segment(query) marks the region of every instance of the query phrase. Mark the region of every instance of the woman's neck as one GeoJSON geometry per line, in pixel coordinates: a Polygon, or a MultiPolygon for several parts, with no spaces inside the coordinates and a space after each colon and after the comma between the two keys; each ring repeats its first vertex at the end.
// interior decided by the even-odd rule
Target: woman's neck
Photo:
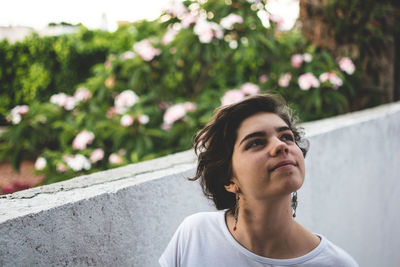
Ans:
{"type": "Polygon", "coordinates": [[[290,195],[286,198],[270,200],[263,202],[252,200],[241,199],[237,227],[234,232],[233,229],[235,222],[231,213],[227,218],[228,228],[235,239],[249,250],[261,256],[272,258],[291,258],[304,255],[316,247],[319,242],[318,238],[293,220],[290,204],[290,195]]]}

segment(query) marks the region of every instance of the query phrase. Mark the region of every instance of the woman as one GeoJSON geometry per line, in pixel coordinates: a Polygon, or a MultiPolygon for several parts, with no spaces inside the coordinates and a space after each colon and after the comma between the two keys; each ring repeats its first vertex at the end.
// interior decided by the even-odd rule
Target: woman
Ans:
{"type": "Polygon", "coordinates": [[[304,158],[308,148],[308,143],[302,139],[302,134],[288,108],[280,98],[272,95],[255,95],[247,98],[238,103],[223,107],[217,110],[212,120],[195,137],[194,148],[198,157],[198,163],[196,175],[192,180],[200,179],[204,194],[215,202],[218,212],[203,212],[189,216],[179,227],[159,261],[161,266],[219,266],[358,266],[352,257],[321,235],[313,234],[294,220],[297,204],[297,190],[303,185],[305,174],[304,158]]]}

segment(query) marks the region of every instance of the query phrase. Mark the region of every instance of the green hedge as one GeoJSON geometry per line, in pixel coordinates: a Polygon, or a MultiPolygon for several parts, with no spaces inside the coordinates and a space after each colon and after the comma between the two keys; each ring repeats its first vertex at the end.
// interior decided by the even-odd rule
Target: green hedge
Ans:
{"type": "Polygon", "coordinates": [[[0,41],[0,125],[6,123],[5,118],[7,112],[14,106],[24,104],[31,104],[34,100],[43,101],[47,101],[52,94],[60,92],[72,93],[76,85],[82,82],[91,75],[91,67],[97,63],[103,62],[108,54],[120,50],[127,49],[131,42],[131,38],[118,32],[112,33],[98,30],[94,31],[81,26],[76,33],[62,35],[49,37],[39,37],[36,33],[28,37],[23,41],[11,44],[6,40],[0,41]]]}

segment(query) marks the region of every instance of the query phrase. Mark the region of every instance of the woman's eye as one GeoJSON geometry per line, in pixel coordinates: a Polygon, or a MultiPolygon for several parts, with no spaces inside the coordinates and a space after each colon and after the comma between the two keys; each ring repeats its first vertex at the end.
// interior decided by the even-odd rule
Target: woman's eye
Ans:
{"type": "Polygon", "coordinates": [[[289,134],[285,134],[283,135],[282,135],[281,139],[285,141],[292,141],[293,143],[294,139],[293,135],[289,134]]]}
{"type": "Polygon", "coordinates": [[[265,140],[259,139],[255,139],[249,142],[248,143],[245,148],[246,150],[254,147],[265,145],[265,140]]]}

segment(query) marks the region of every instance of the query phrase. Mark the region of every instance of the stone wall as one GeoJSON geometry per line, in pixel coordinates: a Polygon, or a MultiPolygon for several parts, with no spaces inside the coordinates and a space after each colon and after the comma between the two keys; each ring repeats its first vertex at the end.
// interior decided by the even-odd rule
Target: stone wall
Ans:
{"type": "MultiPolygon", "coordinates": [[[[0,266],[157,266],[157,260],[177,227],[185,216],[199,211],[214,210],[210,202],[203,197],[198,183],[184,179],[194,174],[195,158],[191,150],[154,160],[75,178],[64,182],[31,189],[0,197],[0,266]]],[[[303,124],[311,145],[306,160],[306,182],[298,193],[299,205],[296,219],[312,231],[323,235],[346,250],[363,266],[396,266],[400,261],[400,254],[396,252],[400,245],[400,220],[397,199],[400,194],[400,137],[400,102],[363,111],[314,122],[303,124]]]]}

